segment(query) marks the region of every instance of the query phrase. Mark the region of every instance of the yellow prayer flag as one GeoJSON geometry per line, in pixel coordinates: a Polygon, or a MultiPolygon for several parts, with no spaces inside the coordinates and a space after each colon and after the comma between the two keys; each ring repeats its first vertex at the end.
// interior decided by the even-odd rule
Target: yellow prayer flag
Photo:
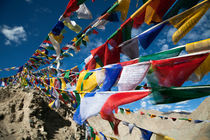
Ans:
{"type": "Polygon", "coordinates": [[[208,56],[202,63],[194,72],[197,78],[197,80],[200,80],[198,81],[202,80],[203,77],[209,72],[210,72],[210,53],[208,56]]]}
{"type": "Polygon", "coordinates": [[[64,78],[60,78],[62,86],[61,85],[61,90],[65,90],[66,86],[66,82],[65,82],[64,78]]]}
{"type": "Polygon", "coordinates": [[[178,29],[174,34],[173,33],[172,39],[174,43],[175,44],[189,32],[197,23],[206,12],[208,9],[210,5],[210,2],[207,0],[206,0],[203,2],[198,4],[190,9],[189,9],[182,13],[176,16],[172,17],[169,21],[174,27],[178,29]]]}
{"type": "Polygon", "coordinates": [[[186,48],[185,46],[187,52],[190,53],[198,52],[203,51],[210,50],[210,38],[196,42],[194,42],[186,44],[186,48]]]}
{"type": "Polygon", "coordinates": [[[154,2],[153,0],[151,4],[153,5],[148,5],[146,8],[145,16],[145,20],[144,20],[146,24],[147,22],[148,26],[152,21],[155,22],[161,22],[162,21],[162,17],[159,17],[157,13],[156,12],[157,7],[160,5],[160,0],[155,0],[154,2]]]}
{"type": "Polygon", "coordinates": [[[100,140],[100,139],[98,135],[96,135],[95,140],[100,140]]]}
{"type": "Polygon", "coordinates": [[[55,35],[51,32],[50,31],[49,36],[50,36],[54,38],[57,42],[61,44],[63,39],[64,38],[62,34],[61,34],[57,36],[55,35]]]}
{"type": "Polygon", "coordinates": [[[89,42],[89,37],[86,35],[83,39],[84,41],[89,42]]]}
{"type": "Polygon", "coordinates": [[[55,86],[54,85],[55,78],[53,77],[54,78],[50,78],[50,86],[51,88],[55,86]]]}
{"type": "Polygon", "coordinates": [[[130,0],[118,0],[118,4],[119,4],[115,9],[115,11],[120,11],[121,13],[121,19],[124,20],[126,19],[129,8],[130,2],[130,0]]]}
{"type": "Polygon", "coordinates": [[[81,72],[78,79],[76,87],[77,92],[83,95],[88,92],[90,92],[96,88],[98,84],[97,85],[96,74],[94,71],[87,79],[84,79],[87,73],[88,75],[89,71],[85,70],[81,72]]]}
{"type": "MultiPolygon", "coordinates": [[[[200,41],[187,44],[186,45],[186,50],[188,53],[192,53],[201,51],[210,50],[210,39],[208,39],[200,41]]],[[[193,81],[198,81],[202,80],[203,77],[209,72],[210,72],[210,53],[207,58],[203,61],[199,67],[198,66],[194,72],[194,76],[195,74],[196,78],[193,78],[193,81]]]]}
{"type": "Polygon", "coordinates": [[[66,26],[71,30],[77,33],[79,33],[80,32],[82,28],[78,25],[77,26],[76,22],[68,20],[64,20],[63,22],[65,26],[66,26]]]}
{"type": "Polygon", "coordinates": [[[159,134],[156,134],[156,140],[176,140],[172,138],[170,138],[170,137],[159,134]]]}

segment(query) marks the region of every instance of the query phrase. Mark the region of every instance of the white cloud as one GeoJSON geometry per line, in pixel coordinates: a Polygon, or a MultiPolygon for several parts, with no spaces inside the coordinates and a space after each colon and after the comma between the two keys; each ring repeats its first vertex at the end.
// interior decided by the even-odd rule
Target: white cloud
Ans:
{"type": "Polygon", "coordinates": [[[4,44],[7,46],[12,44],[11,43],[9,40],[8,40],[6,40],[4,44]]]}
{"type": "Polygon", "coordinates": [[[144,101],[141,102],[141,107],[144,108],[146,107],[147,103],[144,101]]]}
{"type": "Polygon", "coordinates": [[[150,109],[158,110],[165,109],[169,109],[173,107],[170,105],[153,105],[148,108],[150,109]]]}
{"type": "Polygon", "coordinates": [[[120,54],[120,62],[130,61],[129,60],[131,59],[127,56],[122,54],[120,54]]]}
{"type": "Polygon", "coordinates": [[[12,27],[14,28],[5,25],[0,29],[2,30],[0,30],[3,35],[7,38],[5,42],[5,45],[11,45],[11,41],[12,42],[19,44],[23,41],[26,41],[27,40],[27,36],[25,31],[23,27],[24,26],[18,26],[12,27]]]}
{"type": "Polygon", "coordinates": [[[177,112],[192,112],[193,110],[192,109],[186,110],[176,109],[172,111],[177,112]]]}
{"type": "Polygon", "coordinates": [[[171,40],[171,39],[173,35],[177,29],[175,28],[170,28],[167,34],[167,40],[171,40]]]}
{"type": "Polygon", "coordinates": [[[90,40],[95,40],[93,41],[88,43],[88,46],[92,47],[90,48],[95,48],[101,46],[105,41],[101,38],[92,39],[92,37],[90,37],[90,40]]]}
{"type": "Polygon", "coordinates": [[[183,108],[185,106],[175,106],[175,108],[183,108]]]}
{"type": "Polygon", "coordinates": [[[170,109],[172,107],[169,105],[158,105],[157,108],[161,109],[166,108],[170,109]]]}
{"type": "Polygon", "coordinates": [[[137,29],[133,28],[131,31],[131,36],[132,38],[141,33],[142,33],[142,29],[141,28],[137,29]]]}
{"type": "Polygon", "coordinates": [[[162,46],[161,51],[164,51],[169,49],[169,46],[166,44],[162,46]]]}
{"type": "Polygon", "coordinates": [[[181,101],[183,102],[176,103],[176,105],[185,104],[186,104],[190,101],[181,101]]]}
{"type": "Polygon", "coordinates": [[[165,42],[168,40],[164,39],[158,39],[157,42],[157,46],[162,46],[167,43],[165,42]]]}

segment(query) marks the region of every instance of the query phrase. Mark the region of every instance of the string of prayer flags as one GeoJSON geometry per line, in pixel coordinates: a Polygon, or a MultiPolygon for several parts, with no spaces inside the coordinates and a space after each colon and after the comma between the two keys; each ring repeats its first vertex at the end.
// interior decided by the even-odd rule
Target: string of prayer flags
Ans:
{"type": "Polygon", "coordinates": [[[152,91],[152,95],[154,99],[156,105],[157,104],[163,104],[174,103],[183,101],[208,96],[210,95],[210,86],[208,85],[204,86],[200,86],[184,87],[168,87],[170,88],[165,87],[161,87],[152,91]]]}
{"type": "Polygon", "coordinates": [[[1,68],[0,71],[6,71],[15,70],[19,70],[20,67],[13,66],[15,67],[5,68],[1,68]]]}
{"type": "Polygon", "coordinates": [[[148,71],[150,66],[150,62],[146,62],[142,63],[139,63],[126,66],[124,66],[119,80],[118,83],[118,90],[121,91],[134,90],[142,81],[146,75],[148,71]]]}
{"type": "Polygon", "coordinates": [[[112,111],[118,108],[118,106],[130,103],[138,100],[143,98],[147,96],[151,93],[149,90],[144,90],[140,91],[130,91],[120,92],[112,95],[107,99],[102,108],[100,112],[102,119],[107,120],[113,125],[114,134],[117,135],[118,135],[118,126],[120,122],[121,121],[116,118],[115,118],[113,113],[112,111]]]}
{"type": "Polygon", "coordinates": [[[194,122],[195,124],[205,122],[210,122],[207,120],[196,120],[192,121],[192,119],[190,118],[182,118],[172,117],[168,117],[160,115],[158,115],[147,113],[140,111],[140,115],[147,115],[151,118],[158,117],[163,120],[166,120],[171,119],[172,121],[183,120],[184,120],[189,122],[194,122]]]}
{"type": "Polygon", "coordinates": [[[174,43],[175,44],[191,30],[201,18],[206,12],[208,9],[210,5],[210,2],[208,0],[204,0],[204,1],[198,4],[182,13],[169,19],[170,24],[172,24],[175,28],[179,29],[173,34],[172,39],[174,43]]]}
{"type": "Polygon", "coordinates": [[[174,3],[168,10],[164,15],[163,18],[163,20],[165,20],[169,18],[175,16],[173,15],[177,15],[179,11],[184,9],[188,9],[194,6],[195,5],[200,1],[198,0],[176,0],[174,3]]]}
{"type": "Polygon", "coordinates": [[[185,55],[183,56],[166,59],[160,60],[154,60],[150,63],[152,63],[152,70],[147,74],[147,78],[152,87],[159,86],[171,87],[174,86],[178,87],[182,85],[189,77],[200,64],[206,59],[209,54],[210,53],[206,52],[204,53],[189,55],[185,55]]]}

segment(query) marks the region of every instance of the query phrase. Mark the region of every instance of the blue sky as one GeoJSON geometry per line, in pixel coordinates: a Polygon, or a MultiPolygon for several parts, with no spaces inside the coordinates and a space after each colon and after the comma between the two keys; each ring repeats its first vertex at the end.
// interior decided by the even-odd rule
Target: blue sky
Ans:
{"type": "MultiPolygon", "coordinates": [[[[0,57],[1,61],[0,65],[0,69],[15,66],[20,66],[24,64],[39,46],[56,23],[61,14],[63,13],[68,2],[68,0],[61,1],[55,0],[7,0],[1,0],[0,11],[0,50],[0,57]]],[[[173,45],[171,38],[176,29],[171,26],[168,26],[164,28],[148,49],[144,50],[140,47],[140,55],[145,55],[150,54],[175,47],[176,46],[183,45],[187,43],[206,39],[210,37],[210,9],[198,23],[184,38],[179,41],[177,45],[173,45]]],[[[99,35],[90,35],[90,42],[87,47],[82,46],[81,51],[74,56],[63,60],[63,64],[60,68],[68,69],[80,63],[89,55],[91,50],[103,44],[110,35],[119,27],[122,22],[116,22],[106,24],[106,30],[99,30],[99,35]]],[[[154,109],[162,111],[181,110],[192,111],[205,99],[203,98],[187,101],[182,103],[156,106],[151,105],[151,100],[149,97],[124,107],[137,108],[154,109]]],[[[90,1],[92,0],[87,0],[86,4],[93,16],[93,20],[82,20],[74,19],[83,29],[114,3],[116,0],[95,0],[95,4],[90,1]]],[[[71,41],[76,34],[73,31],[66,29],[67,33],[63,35],[65,37],[61,46],[62,46],[71,41]]],[[[210,84],[210,79],[209,81],[210,74],[206,75],[200,83],[187,82],[183,85],[195,85],[210,84]]],[[[140,27],[142,28],[132,30],[132,37],[151,27],[151,26],[144,24],[140,27]]],[[[136,4],[136,0],[131,0],[131,4],[128,13],[128,17],[137,9],[136,4]]],[[[4,77],[12,75],[16,73],[16,71],[10,71],[8,72],[0,72],[0,77],[4,77]]],[[[129,59],[122,55],[121,61],[125,61],[129,59]]],[[[138,4],[141,5],[141,0],[138,4]]]]}

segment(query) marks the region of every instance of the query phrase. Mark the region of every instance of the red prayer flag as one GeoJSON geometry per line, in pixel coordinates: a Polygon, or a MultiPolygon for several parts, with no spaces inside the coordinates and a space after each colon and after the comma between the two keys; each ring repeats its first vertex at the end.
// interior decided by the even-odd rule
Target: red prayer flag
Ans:
{"type": "Polygon", "coordinates": [[[174,86],[178,87],[182,85],[194,71],[206,58],[208,55],[208,53],[204,54],[191,55],[180,57],[167,59],[159,60],[152,61],[152,67],[158,80],[159,80],[159,85],[162,86],[169,87],[174,86]]]}
{"type": "Polygon", "coordinates": [[[118,106],[130,103],[136,101],[145,97],[151,93],[149,90],[145,90],[141,91],[134,91],[120,92],[112,95],[107,99],[100,112],[102,118],[111,122],[114,124],[114,132],[117,136],[118,134],[118,125],[120,121],[114,116],[113,111],[114,109],[118,108],[118,106]]]}
{"type": "Polygon", "coordinates": [[[63,14],[63,17],[70,17],[71,13],[79,9],[79,5],[77,4],[77,0],[70,0],[66,8],[66,9],[63,14]]]}

